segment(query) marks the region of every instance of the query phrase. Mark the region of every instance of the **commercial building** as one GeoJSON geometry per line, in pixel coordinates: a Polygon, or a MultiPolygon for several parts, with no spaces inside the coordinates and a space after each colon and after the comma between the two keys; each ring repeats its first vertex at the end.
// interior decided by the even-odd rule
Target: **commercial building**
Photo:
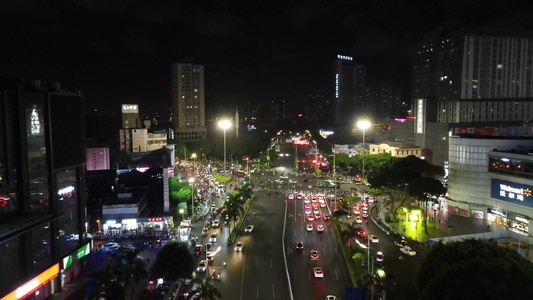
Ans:
{"type": "Polygon", "coordinates": [[[378,144],[369,144],[369,150],[368,154],[374,154],[387,153],[394,157],[405,157],[413,155],[420,158],[422,154],[422,149],[418,146],[413,144],[407,143],[395,142],[385,141],[378,144]]]}
{"type": "Polygon", "coordinates": [[[71,93],[60,88],[59,83],[44,85],[38,80],[25,83],[16,78],[0,78],[0,162],[0,299],[45,299],[51,295],[62,290],[63,285],[82,272],[85,264],[84,258],[92,248],[86,230],[84,179],[86,154],[84,136],[84,96],[77,93],[71,93]]]}
{"type": "Polygon", "coordinates": [[[335,61],[335,112],[334,119],[336,124],[353,124],[358,115],[365,114],[366,90],[366,68],[355,64],[353,57],[342,55],[338,55],[335,61]]]}
{"type": "Polygon", "coordinates": [[[450,137],[448,193],[448,209],[449,213],[476,218],[487,219],[495,223],[507,226],[510,229],[529,236],[529,224],[533,218],[533,139],[527,138],[483,137],[470,137],[454,135],[450,137]]]}
{"type": "Polygon", "coordinates": [[[110,170],[110,165],[109,148],[105,147],[99,148],[86,148],[86,163],[87,161],[86,169],[87,171],[106,170],[110,170]]]}
{"type": "MultiPolygon", "coordinates": [[[[533,136],[533,128],[529,120],[533,120],[533,82],[530,77],[533,66],[533,38],[516,37],[487,30],[465,28],[453,31],[438,30],[427,35],[415,50],[413,60],[412,101],[416,119],[416,134],[434,137],[437,130],[440,141],[447,138],[446,130],[456,134],[474,134],[482,136],[533,136]],[[448,128],[434,124],[432,130],[428,130],[434,123],[445,124],[448,128]]],[[[430,162],[441,165],[446,159],[448,149],[445,145],[423,137],[415,142],[432,153],[430,162]]]]}
{"type": "Polygon", "coordinates": [[[172,122],[174,133],[174,139],[186,142],[193,142],[207,139],[207,131],[205,121],[205,95],[204,72],[204,66],[187,63],[175,63],[171,65],[171,95],[172,117],[172,122]]]}

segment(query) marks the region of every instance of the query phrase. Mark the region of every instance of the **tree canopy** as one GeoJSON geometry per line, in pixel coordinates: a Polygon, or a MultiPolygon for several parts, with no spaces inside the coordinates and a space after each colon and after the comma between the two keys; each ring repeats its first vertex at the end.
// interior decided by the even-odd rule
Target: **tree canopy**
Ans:
{"type": "Polygon", "coordinates": [[[180,242],[169,242],[157,254],[156,261],[152,267],[152,273],[157,277],[162,277],[170,281],[175,281],[181,278],[185,278],[191,274],[194,269],[194,262],[195,260],[193,256],[190,252],[186,243],[180,242]]]}
{"type": "Polygon", "coordinates": [[[417,275],[417,285],[422,299],[533,299],[533,264],[522,257],[516,252],[510,248],[481,240],[470,239],[460,242],[440,243],[431,247],[427,251],[417,275]]]}

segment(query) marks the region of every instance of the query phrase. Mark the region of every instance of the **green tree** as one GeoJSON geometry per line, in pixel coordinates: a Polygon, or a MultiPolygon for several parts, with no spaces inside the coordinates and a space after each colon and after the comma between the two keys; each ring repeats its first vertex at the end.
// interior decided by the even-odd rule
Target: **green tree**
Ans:
{"type": "Polygon", "coordinates": [[[431,247],[426,251],[421,265],[417,273],[417,283],[420,299],[533,299],[533,264],[511,249],[482,240],[471,239],[458,242],[440,243],[431,247]]]}
{"type": "Polygon", "coordinates": [[[187,244],[183,242],[169,242],[157,253],[156,261],[152,266],[152,274],[156,277],[160,277],[174,284],[177,280],[188,277],[194,269],[195,259],[189,250],[187,244]]]}
{"type": "Polygon", "coordinates": [[[432,201],[430,196],[438,196],[445,193],[446,189],[439,180],[433,178],[421,177],[412,182],[409,186],[409,194],[417,199],[422,203],[425,204],[423,210],[423,225],[425,229],[425,233],[428,234],[427,227],[427,214],[428,216],[427,206],[428,202],[432,201]]]}
{"type": "Polygon", "coordinates": [[[111,263],[107,263],[104,269],[103,269],[97,274],[94,286],[89,296],[92,299],[99,299],[100,293],[105,293],[107,299],[116,299],[121,300],[125,299],[125,292],[124,288],[120,282],[116,280],[116,275],[114,271],[111,263]]]}
{"type": "Polygon", "coordinates": [[[140,280],[148,275],[144,261],[138,256],[138,250],[124,249],[117,256],[115,270],[119,282],[127,288],[131,288],[131,292],[130,296],[132,299],[135,292],[135,285],[139,285],[138,284],[140,280]]]}
{"type": "Polygon", "coordinates": [[[218,279],[214,279],[211,275],[204,279],[196,278],[191,281],[191,285],[194,287],[189,294],[194,295],[198,292],[202,300],[212,300],[223,297],[218,288],[216,287],[215,283],[218,283],[218,279]]]}
{"type": "Polygon", "coordinates": [[[409,186],[414,182],[422,177],[426,177],[430,178],[439,174],[441,174],[441,168],[431,165],[426,161],[413,156],[409,156],[398,160],[394,160],[392,164],[371,176],[368,180],[371,185],[376,188],[381,187],[389,197],[390,201],[386,202],[395,219],[398,217],[398,211],[406,202],[412,198],[409,192],[409,186]]]}
{"type": "Polygon", "coordinates": [[[352,247],[352,239],[356,238],[357,236],[357,232],[363,229],[360,229],[362,228],[356,225],[357,224],[350,222],[346,222],[348,223],[344,223],[341,233],[342,237],[343,235],[344,240],[347,240],[350,247],[352,247]]]}
{"type": "Polygon", "coordinates": [[[236,194],[231,194],[228,199],[224,202],[223,207],[225,209],[221,214],[222,219],[224,220],[228,220],[233,223],[233,227],[235,227],[235,222],[238,220],[242,213],[244,201],[239,198],[236,194]]]}

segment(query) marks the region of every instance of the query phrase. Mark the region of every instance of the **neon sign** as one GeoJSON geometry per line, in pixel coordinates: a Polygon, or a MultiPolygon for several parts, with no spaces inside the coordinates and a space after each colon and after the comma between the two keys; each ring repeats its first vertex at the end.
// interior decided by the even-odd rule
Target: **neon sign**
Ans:
{"type": "Polygon", "coordinates": [[[59,263],[57,263],[45,271],[35,277],[9,294],[0,299],[1,300],[15,300],[24,298],[49,282],[58,276],[59,272],[59,263]]]}
{"type": "Polygon", "coordinates": [[[339,59],[351,61],[353,60],[353,57],[342,55],[337,55],[338,60],[339,59]]]}

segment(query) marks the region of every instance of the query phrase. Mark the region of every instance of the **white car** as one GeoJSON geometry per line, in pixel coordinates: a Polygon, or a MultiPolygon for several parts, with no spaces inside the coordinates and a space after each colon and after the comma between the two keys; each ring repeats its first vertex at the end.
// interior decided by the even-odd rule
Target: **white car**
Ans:
{"type": "Polygon", "coordinates": [[[209,242],[214,243],[218,242],[217,241],[217,233],[212,233],[210,237],[210,238],[209,242]]]}
{"type": "Polygon", "coordinates": [[[298,182],[296,180],[292,179],[288,181],[290,182],[288,183],[292,184],[296,184],[298,182]]]}
{"type": "Polygon", "coordinates": [[[384,260],[384,256],[382,252],[380,250],[378,253],[377,251],[376,260],[376,261],[381,262],[384,260]]]}
{"type": "Polygon", "coordinates": [[[371,235],[370,238],[372,243],[379,243],[379,240],[377,236],[373,235],[371,235]]]}
{"type": "Polygon", "coordinates": [[[200,261],[197,268],[197,272],[206,272],[207,268],[207,261],[205,260],[201,260],[203,261],[200,261]]]}
{"type": "Polygon", "coordinates": [[[324,227],[321,223],[320,225],[317,225],[317,230],[316,228],[317,232],[324,232],[324,227]]]}
{"type": "Polygon", "coordinates": [[[253,231],[254,227],[254,225],[249,225],[245,228],[245,232],[247,233],[251,233],[253,231]]]}
{"type": "Polygon", "coordinates": [[[214,228],[218,228],[220,225],[220,220],[216,219],[218,220],[214,220],[212,226],[214,228]]]}
{"type": "Polygon", "coordinates": [[[403,253],[407,255],[412,256],[416,255],[416,251],[411,249],[410,247],[406,246],[407,247],[402,247],[401,246],[400,251],[403,253]]]}
{"type": "Polygon", "coordinates": [[[326,300],[335,300],[338,298],[336,296],[332,295],[327,295],[326,298],[326,300]]]}
{"type": "Polygon", "coordinates": [[[310,199],[309,198],[305,198],[307,199],[304,199],[304,203],[310,203],[310,199]]]}
{"type": "Polygon", "coordinates": [[[307,232],[313,231],[313,224],[307,224],[306,230],[309,231],[307,232]]]}
{"type": "Polygon", "coordinates": [[[314,277],[317,278],[323,278],[324,276],[322,269],[319,267],[315,267],[317,268],[313,268],[314,277]]]}
{"type": "Polygon", "coordinates": [[[234,251],[239,252],[241,252],[243,250],[244,244],[243,242],[237,242],[237,243],[234,248],[234,251]]]}

